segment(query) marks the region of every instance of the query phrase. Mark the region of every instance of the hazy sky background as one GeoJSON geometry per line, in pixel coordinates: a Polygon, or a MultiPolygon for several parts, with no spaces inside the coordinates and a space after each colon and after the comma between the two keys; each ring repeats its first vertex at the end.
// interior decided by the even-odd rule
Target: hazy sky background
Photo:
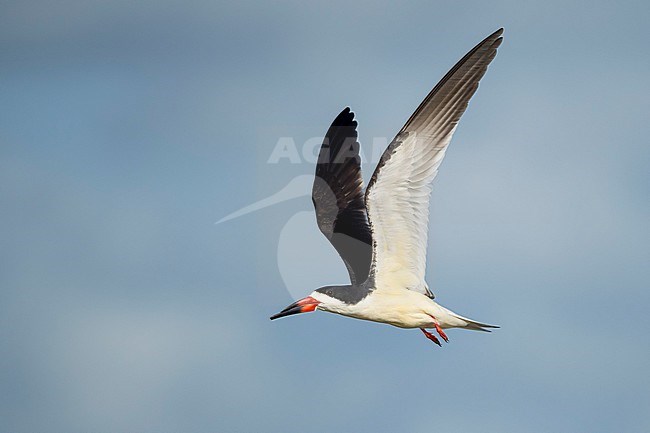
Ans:
{"type": "Polygon", "coordinates": [[[334,432],[650,432],[650,314],[650,193],[648,5],[647,1],[376,1],[66,1],[0,1],[0,432],[23,433],[334,432]],[[346,282],[344,269],[312,221],[310,197],[298,198],[217,226],[213,223],[233,211],[279,191],[295,177],[314,173],[312,162],[267,164],[279,137],[293,137],[300,148],[310,138],[324,134],[333,117],[348,104],[358,115],[361,145],[367,150],[375,137],[391,138],[434,84],[477,42],[503,25],[506,38],[460,125],[434,187],[427,277],[440,302],[464,315],[503,326],[492,334],[450,330],[451,343],[438,349],[418,332],[317,313],[271,322],[267,318],[292,301],[287,283],[305,294],[322,285],[346,282]]]}

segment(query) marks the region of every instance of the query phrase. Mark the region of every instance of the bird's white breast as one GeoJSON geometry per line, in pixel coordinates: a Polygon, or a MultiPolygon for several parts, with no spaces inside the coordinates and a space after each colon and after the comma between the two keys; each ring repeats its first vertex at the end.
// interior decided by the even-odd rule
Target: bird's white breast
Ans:
{"type": "Polygon", "coordinates": [[[403,289],[394,290],[375,290],[357,304],[347,304],[320,293],[316,299],[322,302],[318,308],[326,311],[360,319],[390,324],[402,328],[410,328],[433,327],[433,320],[430,314],[438,314],[441,308],[431,299],[419,293],[403,289]]]}

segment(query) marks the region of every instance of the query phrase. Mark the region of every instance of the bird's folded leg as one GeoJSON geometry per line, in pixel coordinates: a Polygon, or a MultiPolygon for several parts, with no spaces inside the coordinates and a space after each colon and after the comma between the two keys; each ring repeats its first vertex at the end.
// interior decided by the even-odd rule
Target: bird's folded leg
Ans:
{"type": "Polygon", "coordinates": [[[431,333],[430,333],[423,328],[420,328],[421,330],[428,339],[432,341],[436,344],[442,347],[441,343],[440,342],[436,336],[431,333]]]}
{"type": "Polygon", "coordinates": [[[449,340],[447,336],[442,329],[435,318],[435,317],[430,315],[431,318],[433,319],[435,328],[438,333],[440,336],[445,342],[449,342],[449,340]]]}

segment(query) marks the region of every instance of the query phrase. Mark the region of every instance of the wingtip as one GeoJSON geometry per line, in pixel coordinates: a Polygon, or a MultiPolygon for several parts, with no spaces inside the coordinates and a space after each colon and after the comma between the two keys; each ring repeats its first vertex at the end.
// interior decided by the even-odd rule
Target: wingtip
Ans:
{"type": "Polygon", "coordinates": [[[355,114],[351,109],[349,106],[346,106],[339,114],[336,118],[333,124],[339,124],[340,121],[347,123],[347,122],[351,122],[353,123],[355,127],[357,126],[355,118],[355,114]]]}
{"type": "Polygon", "coordinates": [[[504,28],[500,28],[494,32],[486,38],[483,42],[484,43],[491,41],[491,43],[492,47],[496,49],[500,45],[503,40],[502,36],[504,32],[504,28]]]}
{"type": "Polygon", "coordinates": [[[345,108],[341,111],[339,115],[349,115],[354,116],[354,112],[352,112],[350,107],[349,106],[345,106],[345,108]]]}

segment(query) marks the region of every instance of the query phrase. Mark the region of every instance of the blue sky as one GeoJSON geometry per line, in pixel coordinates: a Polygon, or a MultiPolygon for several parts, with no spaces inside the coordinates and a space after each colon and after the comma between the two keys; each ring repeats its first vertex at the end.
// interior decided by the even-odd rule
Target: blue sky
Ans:
{"type": "MultiPolygon", "coordinates": [[[[0,432],[294,432],[310,431],[643,432],[650,431],[650,340],[647,335],[650,275],[649,128],[647,25],[650,9],[646,2],[563,1],[357,2],[84,1],[0,2],[0,258],[0,432]],[[314,224],[309,197],[299,197],[219,225],[213,223],[235,210],[276,193],[297,177],[314,173],[310,161],[267,163],[280,138],[291,137],[299,148],[323,133],[338,111],[348,105],[357,113],[362,148],[393,136],[427,92],[467,50],[498,27],[505,27],[505,41],[461,122],[433,189],[427,279],[441,303],[467,316],[503,326],[492,334],[449,331],[451,342],[440,350],[418,333],[319,313],[270,322],[268,316],[321,285],[346,282],[344,268],[314,224]]],[[[375,163],[364,164],[366,180],[375,163]]]]}

